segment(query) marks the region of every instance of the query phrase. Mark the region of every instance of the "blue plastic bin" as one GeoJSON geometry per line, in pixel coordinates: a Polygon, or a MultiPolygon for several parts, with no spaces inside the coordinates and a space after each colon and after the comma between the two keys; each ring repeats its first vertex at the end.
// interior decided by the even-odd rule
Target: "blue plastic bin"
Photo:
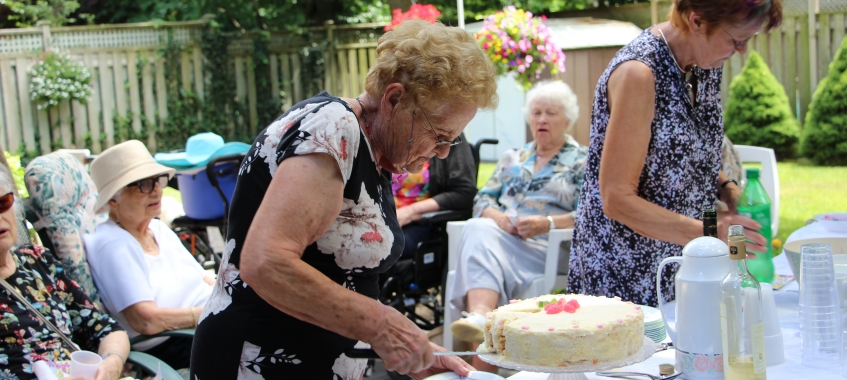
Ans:
{"type": "MultiPolygon", "coordinates": [[[[177,180],[183,203],[183,207],[187,217],[199,220],[212,220],[224,217],[224,203],[217,191],[209,181],[205,169],[193,174],[177,174],[177,180]]],[[[229,201],[231,201],[238,175],[238,165],[230,162],[217,165],[215,170],[218,174],[217,179],[222,190],[229,201]]]]}

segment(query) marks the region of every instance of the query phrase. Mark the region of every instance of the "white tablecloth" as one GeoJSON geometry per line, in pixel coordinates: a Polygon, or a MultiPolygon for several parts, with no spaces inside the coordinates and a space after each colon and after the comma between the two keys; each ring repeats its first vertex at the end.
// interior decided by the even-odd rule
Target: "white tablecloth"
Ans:
{"type": "MultiPolygon", "coordinates": [[[[815,380],[842,379],[840,365],[830,369],[818,369],[806,367],[801,364],[801,343],[799,335],[798,288],[798,282],[794,281],[773,293],[783,334],[786,361],[779,365],[767,367],[767,374],[768,380],[786,380],[809,379],[815,380]]],[[[619,369],[621,371],[643,372],[658,375],[659,364],[675,364],[674,349],[656,353],[649,359],[641,363],[619,369]]],[[[802,239],[821,237],[847,237],[847,234],[839,234],[826,231],[817,222],[797,230],[791,234],[786,242],[802,239]]],[[[774,260],[776,274],[793,275],[785,255],[779,255],[774,260]]],[[[521,372],[508,378],[510,380],[546,380],[550,375],[527,372],[521,372]]],[[[609,379],[611,378],[597,376],[593,373],[586,373],[587,379],[609,379]]],[[[666,306],[665,312],[672,312],[673,308],[666,306]]]]}

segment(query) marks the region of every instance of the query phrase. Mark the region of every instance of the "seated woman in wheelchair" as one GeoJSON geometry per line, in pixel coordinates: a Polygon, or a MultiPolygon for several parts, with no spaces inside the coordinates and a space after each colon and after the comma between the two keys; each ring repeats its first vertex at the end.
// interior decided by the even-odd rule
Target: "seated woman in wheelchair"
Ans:
{"type": "MultiPolygon", "coordinates": [[[[588,150],[566,133],[578,116],[577,99],[572,90],[561,81],[539,83],[528,92],[524,111],[534,140],[520,148],[506,151],[501,157],[492,176],[474,200],[474,219],[469,220],[463,230],[458,250],[460,256],[455,280],[448,291],[449,300],[460,310],[467,310],[466,317],[451,324],[452,333],[459,339],[476,343],[482,343],[485,313],[521,295],[534,279],[543,275],[547,245],[546,236],[550,229],[572,228],[588,150]]],[[[475,359],[474,366],[479,369],[487,368],[484,362],[475,359]]]]}
{"type": "Polygon", "coordinates": [[[42,360],[56,362],[70,360],[71,348],[64,344],[63,337],[85,350],[98,351],[104,358],[98,368],[96,380],[111,380],[119,378],[129,351],[128,337],[117,322],[101,311],[89,299],[81,287],[69,277],[59,261],[46,248],[16,242],[19,224],[23,219],[23,209],[14,195],[15,185],[5,166],[0,165],[0,278],[4,284],[0,289],[0,352],[0,379],[36,379],[30,363],[42,360]],[[41,322],[44,318],[58,328],[58,332],[53,331],[41,322]],[[28,308],[27,303],[32,305],[33,312],[28,308]]]}
{"type": "MultiPolygon", "coordinates": [[[[90,172],[100,194],[94,208],[98,213],[109,211],[109,220],[97,226],[95,233],[85,237],[87,256],[93,277],[106,307],[125,328],[131,337],[141,334],[152,335],[168,330],[195,327],[203,307],[211,294],[214,280],[188,252],[174,232],[156,218],[161,211],[162,189],[175,170],[156,163],[142,142],[131,140],[108,148],[92,162],[90,172]]],[[[188,368],[192,341],[180,338],[155,338],[136,344],[133,348],[153,355],[175,368],[188,368]]]]}
{"type": "MultiPolygon", "coordinates": [[[[433,157],[425,163],[422,172],[416,173],[392,174],[392,187],[398,220],[405,237],[405,244],[401,259],[413,258],[419,243],[430,238],[431,227],[417,223],[425,213],[444,210],[470,210],[473,206],[473,199],[477,192],[475,180],[476,176],[471,146],[466,143],[451,146],[449,155],[444,159],[433,157]]],[[[464,141],[464,134],[460,138],[464,141]]]]}

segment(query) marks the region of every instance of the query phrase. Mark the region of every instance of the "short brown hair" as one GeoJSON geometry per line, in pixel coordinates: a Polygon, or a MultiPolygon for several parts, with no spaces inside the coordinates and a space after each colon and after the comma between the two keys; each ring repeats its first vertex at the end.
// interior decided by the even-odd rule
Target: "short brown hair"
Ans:
{"type": "Polygon", "coordinates": [[[782,7],[781,0],[674,0],[667,17],[673,25],[685,32],[689,30],[688,17],[691,12],[696,12],[706,23],[707,31],[712,32],[714,26],[725,24],[742,24],[761,20],[765,20],[765,31],[769,31],[782,23],[782,7]]]}
{"type": "Polygon", "coordinates": [[[434,110],[448,102],[475,106],[479,108],[495,108],[497,101],[495,78],[496,74],[493,64],[470,33],[455,27],[447,27],[439,23],[431,24],[421,20],[407,20],[391,31],[379,38],[377,49],[378,59],[368,72],[365,84],[365,91],[372,97],[381,97],[389,84],[398,83],[404,85],[406,92],[419,106],[434,110]]]}

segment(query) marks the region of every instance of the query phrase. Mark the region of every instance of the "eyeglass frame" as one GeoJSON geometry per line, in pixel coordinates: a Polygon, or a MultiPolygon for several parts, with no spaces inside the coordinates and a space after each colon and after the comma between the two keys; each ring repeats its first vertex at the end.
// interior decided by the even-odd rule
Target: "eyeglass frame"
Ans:
{"type": "Polygon", "coordinates": [[[126,188],[137,187],[140,193],[145,194],[151,194],[155,188],[157,182],[162,188],[166,186],[170,178],[168,174],[159,174],[161,175],[146,178],[130,183],[125,186],[126,188]],[[150,181],[150,186],[149,190],[145,192],[142,186],[145,181],[150,181]],[[164,176],[164,182],[161,180],[164,176]]]}
{"type": "Polygon", "coordinates": [[[8,196],[12,200],[8,203],[8,207],[2,208],[4,207],[0,207],[0,213],[4,213],[13,207],[15,202],[15,197],[14,192],[10,192],[1,196],[0,197],[0,205],[2,205],[2,201],[3,203],[8,196]]]}
{"type": "MultiPolygon", "coordinates": [[[[736,40],[722,25],[721,28],[731,39],[734,45],[735,49],[741,48],[743,46],[747,45],[753,37],[751,37],[743,41],[736,40]]],[[[755,36],[758,35],[758,32],[753,35],[755,36]]]]}
{"type": "MultiPolygon", "coordinates": [[[[464,141],[459,137],[451,141],[447,140],[442,140],[438,135],[428,118],[428,117],[422,107],[419,107],[421,111],[424,116],[426,121],[430,128],[430,130],[434,135],[436,139],[436,147],[440,147],[447,146],[452,147],[460,144],[464,141]]],[[[413,120],[413,126],[414,124],[414,119],[413,120]]],[[[414,113],[413,116],[414,117],[414,113]]]]}

